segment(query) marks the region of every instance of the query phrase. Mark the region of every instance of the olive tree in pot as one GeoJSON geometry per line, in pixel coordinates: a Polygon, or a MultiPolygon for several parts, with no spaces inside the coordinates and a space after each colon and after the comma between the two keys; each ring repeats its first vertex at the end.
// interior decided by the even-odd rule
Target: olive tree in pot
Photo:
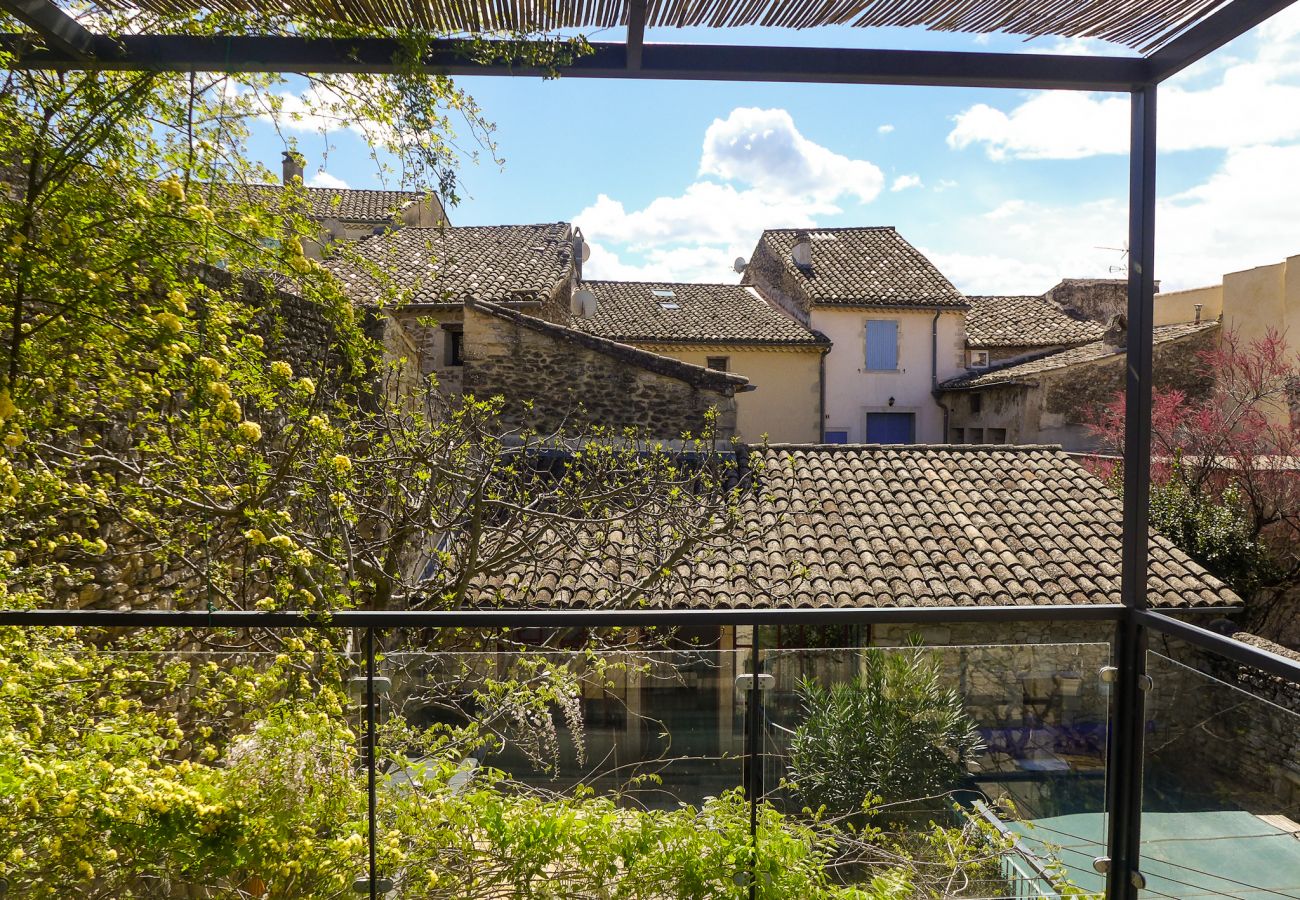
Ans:
{"type": "Polygon", "coordinates": [[[865,649],[860,673],[852,680],[827,686],[805,678],[798,688],[805,718],[791,740],[789,774],[808,806],[832,816],[882,816],[888,819],[916,819],[948,806],[943,796],[958,785],[968,764],[983,746],[975,724],[965,711],[959,694],[944,678],[938,657],[915,646],[899,650],[865,649]]]}

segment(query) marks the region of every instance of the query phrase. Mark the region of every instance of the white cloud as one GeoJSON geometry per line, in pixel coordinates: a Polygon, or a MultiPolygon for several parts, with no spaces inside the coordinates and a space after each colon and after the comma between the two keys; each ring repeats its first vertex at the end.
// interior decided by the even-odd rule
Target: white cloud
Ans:
{"type": "Polygon", "coordinates": [[[895,131],[895,126],[892,124],[883,124],[877,127],[877,132],[882,135],[890,134],[895,131]]]}
{"type": "Polygon", "coordinates": [[[912,188],[924,187],[922,181],[919,175],[915,174],[905,174],[896,177],[892,183],[890,188],[891,192],[898,192],[912,188]]]}
{"type": "Polygon", "coordinates": [[[593,254],[583,273],[594,278],[736,281],[732,265],[736,256],[748,256],[764,227],[812,227],[823,217],[840,213],[844,202],[868,203],[876,198],[884,186],[884,174],[872,162],[844,157],[802,136],[787,111],[738,108],[710,125],[704,137],[698,178],[679,194],[658,197],[639,209],[629,209],[619,200],[603,193],[573,218],[593,245],[593,254]]]}
{"type": "Polygon", "coordinates": [[[933,189],[936,192],[942,192],[954,188],[958,186],[958,182],[952,179],[942,178],[933,189]]]}
{"type": "Polygon", "coordinates": [[[790,114],[784,109],[737,108],[725,119],[715,119],[705,134],[699,174],[716,176],[724,180],[741,180],[761,189],[787,195],[830,199],[847,194],[869,203],[880,193],[884,179],[881,170],[869,161],[849,159],[807,139],[797,129],[790,114]]]}
{"type": "MultiPolygon", "coordinates": [[[[1178,78],[1161,89],[1158,140],[1161,151],[1227,149],[1300,139],[1300,4],[1285,11],[1260,28],[1253,58],[1222,65],[1207,82],[1204,71],[1178,78]]],[[[956,150],[981,144],[990,158],[1068,159],[1128,152],[1129,100],[1125,97],[1095,93],[1049,92],[1035,94],[1007,112],[982,103],[973,105],[957,115],[946,142],[956,150]]]]}
{"type": "Polygon", "coordinates": [[[346,189],[349,187],[348,183],[342,179],[335,176],[322,169],[318,169],[315,173],[310,176],[307,182],[308,186],[325,188],[346,189]]]}
{"type": "MultiPolygon", "coordinates": [[[[1272,263],[1300,252],[1300,229],[1296,229],[1295,210],[1300,208],[1300,146],[1242,148],[1228,153],[1223,164],[1202,184],[1158,201],[1156,275],[1165,291],[1217,283],[1224,273],[1272,263]]],[[[928,247],[930,258],[961,289],[969,293],[1040,293],[1063,277],[1122,277],[1122,271],[1112,271],[1128,261],[1115,248],[1124,246],[1127,232],[1127,208],[1121,199],[1060,206],[1015,200],[959,223],[955,234],[980,234],[977,252],[968,244],[928,247]]]]}

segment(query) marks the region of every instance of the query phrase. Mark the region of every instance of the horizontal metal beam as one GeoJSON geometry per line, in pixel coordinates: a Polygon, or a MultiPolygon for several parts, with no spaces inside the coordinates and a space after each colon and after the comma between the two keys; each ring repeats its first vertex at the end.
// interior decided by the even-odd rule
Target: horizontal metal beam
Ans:
{"type": "MultiPolygon", "coordinates": [[[[629,68],[629,47],[620,43],[596,43],[592,52],[561,68],[563,77],[719,81],[918,85],[965,87],[1126,91],[1149,80],[1148,62],[1140,58],[993,53],[672,44],[644,44],[639,68],[629,68]]],[[[390,39],[305,38],[290,36],[250,36],[128,35],[115,39],[116,52],[101,53],[87,63],[50,50],[25,49],[13,35],[0,35],[0,49],[17,54],[13,66],[31,69],[65,69],[92,68],[125,70],[338,73],[399,72],[402,44],[390,39]]],[[[436,40],[421,64],[425,71],[456,76],[537,76],[545,73],[510,61],[476,62],[461,40],[436,40]]]]}
{"type": "Polygon", "coordinates": [[[97,37],[49,0],[0,0],[0,9],[32,28],[49,47],[75,59],[86,59],[93,51],[97,37]]]}
{"type": "Polygon", "coordinates": [[[1235,0],[1229,3],[1164,46],[1149,57],[1153,80],[1162,81],[1179,72],[1293,4],[1297,0],[1235,0]]]}
{"type": "Polygon", "coordinates": [[[375,611],[348,610],[325,614],[310,612],[135,610],[0,610],[0,626],[156,627],[207,628],[377,627],[382,628],[479,628],[662,627],[714,625],[946,624],[1016,622],[1115,622],[1124,616],[1124,607],[1117,604],[1092,605],[875,608],[757,609],[599,609],[375,611]]]}
{"type": "Polygon", "coordinates": [[[1293,682],[1300,683],[1300,662],[1265,650],[1232,638],[1162,614],[1149,611],[1139,611],[1136,616],[1150,629],[1170,636],[1241,664],[1258,669],[1293,682]]]}

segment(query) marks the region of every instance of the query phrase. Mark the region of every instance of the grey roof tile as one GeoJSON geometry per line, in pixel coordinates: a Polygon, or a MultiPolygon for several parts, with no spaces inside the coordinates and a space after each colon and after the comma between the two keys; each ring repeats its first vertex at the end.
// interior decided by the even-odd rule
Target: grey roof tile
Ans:
{"type": "MultiPolygon", "coordinates": [[[[1003,384],[1030,382],[1041,374],[1071,366],[1089,363],[1124,353],[1124,349],[1098,340],[1077,347],[1051,351],[1028,360],[969,372],[940,384],[940,390],[965,390],[1003,384]]],[[[1154,330],[1153,340],[1157,344],[1183,339],[1219,327],[1217,321],[1158,326],[1154,330]]]]}
{"type": "MultiPolygon", "coordinates": [[[[404,207],[431,196],[427,193],[407,191],[339,188],[304,187],[308,207],[307,212],[313,217],[321,220],[335,218],[345,222],[365,224],[380,224],[392,222],[404,207]]],[[[236,200],[267,205],[282,203],[287,194],[281,184],[224,184],[221,189],[230,191],[236,200]]]]}
{"type": "MultiPolygon", "coordinates": [[[[741,522],[734,531],[676,567],[668,581],[646,602],[659,607],[741,608],[756,605],[780,607],[898,607],[1017,604],[1056,605],[1119,603],[1122,502],[1099,480],[1057,447],[773,445],[750,450],[745,464],[753,475],[743,494],[741,522]],[[1031,530],[1020,526],[1025,519],[1042,527],[1031,530]]],[[[608,564],[628,557],[627,545],[602,551],[574,551],[479,585],[506,605],[544,607],[556,605],[600,606],[636,577],[632,569],[608,564]]],[[[1150,541],[1149,600],[1154,607],[1175,608],[1240,605],[1240,599],[1164,538],[1155,534],[1150,541]]]]}
{"type": "Polygon", "coordinates": [[[812,266],[805,270],[794,265],[790,254],[802,229],[766,230],[759,239],[784,266],[787,276],[793,279],[814,306],[823,305],[946,308],[964,308],[966,300],[925,256],[889,226],[811,229],[812,266]]]}
{"type": "Polygon", "coordinates": [[[361,261],[360,265],[345,254],[326,262],[355,301],[374,302],[385,299],[383,286],[366,267],[371,266],[391,274],[404,302],[460,304],[467,296],[495,303],[543,298],[572,273],[572,234],[567,222],[532,225],[448,227],[407,227],[371,237],[353,245],[361,261]]]}
{"type": "Polygon", "coordinates": [[[1084,343],[1101,339],[1106,325],[1074,315],[1041,296],[1006,295],[1002,296],[966,296],[971,306],[966,315],[967,345],[973,348],[1056,346],[1084,343]]]}
{"type": "Polygon", "coordinates": [[[581,286],[593,292],[597,302],[595,315],[587,319],[576,318],[570,323],[574,328],[614,340],[647,343],[695,343],[725,345],[743,344],[824,346],[830,343],[825,337],[806,328],[765,301],[754,288],[739,285],[651,282],[587,281],[581,286]]]}

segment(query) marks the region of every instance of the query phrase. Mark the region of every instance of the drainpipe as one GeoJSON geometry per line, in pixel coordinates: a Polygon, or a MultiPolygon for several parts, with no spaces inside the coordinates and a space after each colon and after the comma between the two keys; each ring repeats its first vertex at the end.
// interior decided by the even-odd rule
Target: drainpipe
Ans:
{"type": "Polygon", "coordinates": [[[942,427],[942,433],[938,443],[947,443],[949,432],[949,409],[939,398],[939,393],[937,389],[937,329],[938,323],[942,310],[936,309],[932,321],[932,356],[931,363],[932,397],[943,412],[942,427]]]}
{"type": "Polygon", "coordinates": [[[819,432],[818,444],[825,444],[825,420],[826,394],[825,371],[826,357],[830,347],[824,347],[821,351],[819,357],[819,432]]]}

